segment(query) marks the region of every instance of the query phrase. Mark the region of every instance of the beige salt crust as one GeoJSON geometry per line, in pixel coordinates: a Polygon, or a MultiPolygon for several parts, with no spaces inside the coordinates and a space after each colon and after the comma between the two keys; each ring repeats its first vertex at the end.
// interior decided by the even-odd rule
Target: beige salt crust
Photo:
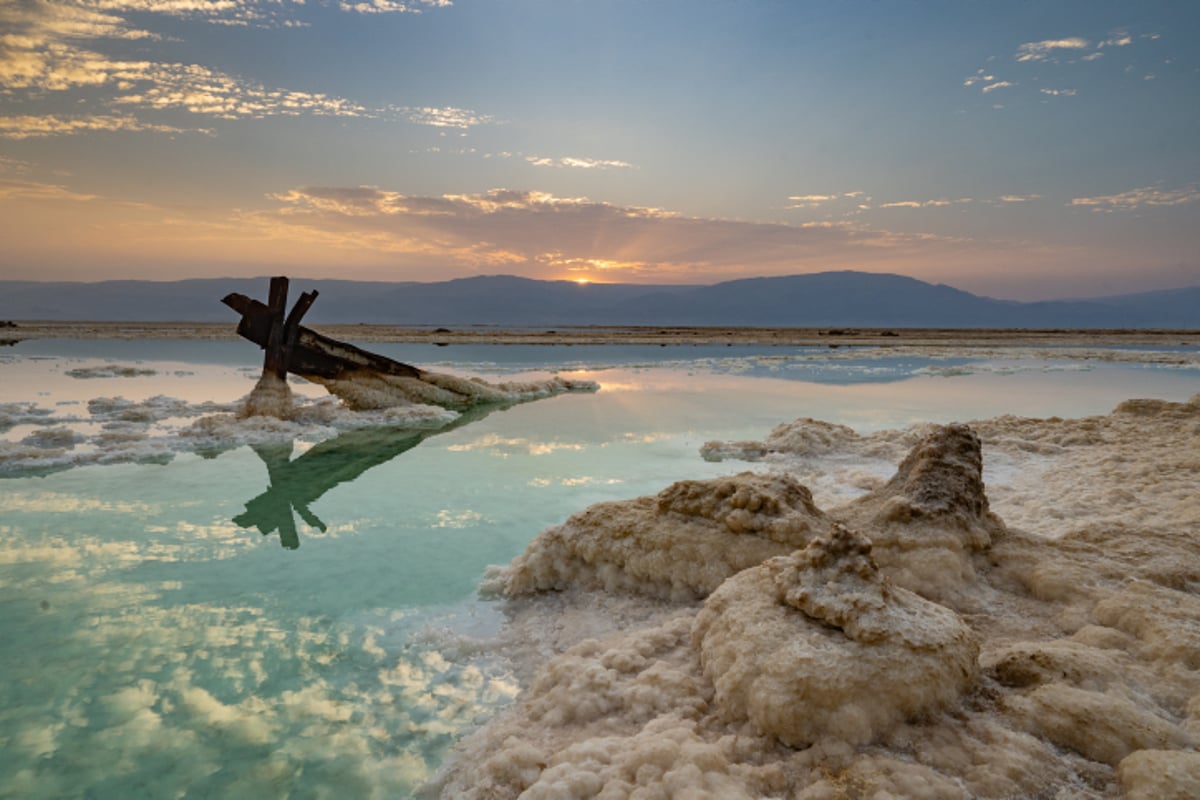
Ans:
{"type": "MultiPolygon", "coordinates": [[[[308,379],[323,386],[349,409],[357,412],[408,407],[433,406],[460,411],[483,405],[501,405],[540,399],[568,392],[594,392],[599,388],[595,382],[563,379],[557,376],[540,381],[491,383],[479,378],[467,378],[425,371],[421,379],[380,374],[363,371],[332,380],[315,376],[308,379]]],[[[244,402],[241,417],[268,416],[289,420],[293,411],[292,393],[285,380],[270,373],[264,373],[244,402]]]]}
{"type": "Polygon", "coordinates": [[[597,505],[534,538],[526,552],[491,577],[491,587],[507,597],[513,628],[508,654],[534,662],[520,700],[463,741],[455,758],[426,792],[448,798],[1186,798],[1200,794],[1200,505],[1200,395],[1186,403],[1133,400],[1107,416],[1078,420],[1009,418],[864,435],[802,419],[766,442],[707,446],[768,461],[776,472],[676,484],[655,497],[597,505]],[[911,448],[893,477],[843,505],[822,510],[787,471],[790,460],[815,456],[786,450],[785,443],[872,456],[911,448]],[[987,454],[1016,467],[985,492],[982,465],[987,454]],[[554,635],[530,645],[542,629],[554,635]]]}

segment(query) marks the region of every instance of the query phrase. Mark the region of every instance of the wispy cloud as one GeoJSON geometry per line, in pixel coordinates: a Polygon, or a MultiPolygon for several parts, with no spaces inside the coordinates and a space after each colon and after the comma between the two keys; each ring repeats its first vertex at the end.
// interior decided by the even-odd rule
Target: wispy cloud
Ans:
{"type": "Polygon", "coordinates": [[[372,14],[387,13],[408,13],[419,14],[428,8],[443,8],[453,6],[452,0],[415,0],[411,2],[405,2],[401,0],[370,0],[366,2],[347,2],[343,1],[338,4],[343,11],[372,14]]]}
{"type": "Polygon", "coordinates": [[[795,195],[788,197],[789,205],[785,207],[789,210],[806,209],[814,209],[837,200],[870,200],[862,190],[842,193],[795,195]]]}
{"type": "Polygon", "coordinates": [[[924,200],[910,200],[896,201],[880,204],[876,207],[883,209],[898,208],[934,208],[971,203],[974,199],[965,197],[952,200],[943,198],[924,200]]]}
{"type": "Polygon", "coordinates": [[[979,85],[983,93],[988,93],[1000,89],[1015,86],[1016,84],[1007,80],[997,80],[996,76],[983,69],[979,69],[975,74],[970,76],[963,81],[964,87],[973,87],[979,85]]]}
{"type": "MultiPolygon", "coordinates": [[[[1082,37],[1071,37],[1019,44],[1014,58],[1019,62],[1057,62],[1061,56],[1078,55],[1081,61],[1094,61],[1103,57],[1105,48],[1125,47],[1134,43],[1135,38],[1128,30],[1118,29],[1111,32],[1104,38],[1094,43],[1089,39],[1082,37]],[[1092,51],[1085,54],[1078,53],[1086,50],[1092,51]]],[[[1144,34],[1137,38],[1154,39],[1159,38],[1159,34],[1144,34]]]]}
{"type": "Polygon", "coordinates": [[[404,107],[399,110],[413,123],[432,127],[465,130],[476,126],[496,123],[495,118],[489,115],[479,113],[469,109],[449,106],[445,107],[404,107]]]}
{"type": "Polygon", "coordinates": [[[1122,47],[1127,46],[1133,43],[1133,38],[1127,30],[1119,29],[1110,33],[1106,39],[1098,43],[1098,48],[1111,47],[1122,47]]]}
{"type": "Polygon", "coordinates": [[[1149,207],[1177,206],[1200,201],[1200,187],[1193,185],[1175,189],[1166,189],[1152,185],[1114,194],[1074,198],[1070,201],[1072,206],[1090,207],[1093,211],[1108,212],[1123,210],[1133,210],[1149,207]]]}
{"type": "Polygon", "coordinates": [[[550,167],[605,170],[610,169],[623,169],[634,168],[633,164],[618,160],[601,160],[588,158],[566,157],[557,158],[534,156],[526,156],[526,161],[535,166],[544,167],[550,167]]]}
{"type": "Polygon", "coordinates": [[[1019,195],[1002,195],[997,199],[1002,203],[1023,203],[1028,202],[1042,198],[1042,194],[1035,194],[1019,195]]]}
{"type": "Polygon", "coordinates": [[[1015,57],[1018,62],[1043,61],[1049,61],[1054,59],[1064,51],[1069,52],[1090,49],[1091,41],[1081,37],[1069,37],[1060,39],[1054,39],[1024,43],[1018,46],[1015,57]]]}
{"type": "Polygon", "coordinates": [[[75,192],[65,187],[59,185],[20,180],[0,179],[0,200],[43,200],[81,202],[93,201],[99,199],[96,195],[75,192]]]}
{"type": "Polygon", "coordinates": [[[17,159],[0,156],[0,174],[25,174],[29,172],[33,169],[33,165],[29,162],[17,159]]]}
{"type": "Polygon", "coordinates": [[[25,116],[0,117],[0,138],[17,139],[37,138],[100,131],[149,131],[159,133],[172,134],[192,132],[212,133],[206,130],[186,130],[167,125],[145,123],[131,116],[100,115],[73,117],[67,117],[54,115],[40,116],[27,115],[25,116]]]}
{"type": "Polygon", "coordinates": [[[497,189],[477,195],[412,196],[375,187],[300,187],[273,196],[281,204],[276,213],[259,217],[286,228],[293,242],[317,234],[326,243],[342,235],[347,249],[379,248],[402,260],[404,252],[421,258],[424,264],[444,263],[443,269],[471,270],[516,265],[540,275],[561,275],[563,271],[603,270],[612,280],[683,280],[709,275],[793,271],[809,263],[822,266],[878,263],[920,252],[963,246],[963,241],[921,233],[901,233],[831,222],[795,225],[689,217],[665,209],[616,205],[578,197],[560,197],[544,192],[497,189]]]}
{"type": "MultiPolygon", "coordinates": [[[[1158,39],[1159,34],[1144,34],[1136,36],[1124,29],[1116,29],[1100,40],[1095,40],[1080,36],[1076,36],[1021,43],[1016,50],[1013,60],[1026,66],[1015,68],[1027,70],[1040,64],[1074,63],[1078,61],[1091,62],[1103,58],[1106,52],[1114,48],[1123,48],[1135,43],[1136,39],[1158,39]]],[[[963,80],[963,86],[970,88],[977,87],[985,94],[1001,89],[1013,88],[1021,84],[1017,81],[998,78],[993,69],[982,68],[963,80]]],[[[1077,92],[1075,88],[1039,88],[1038,92],[1047,96],[1062,97],[1076,96],[1077,92]]],[[[1027,84],[1036,82],[1040,79],[1034,76],[1027,84]]],[[[1002,104],[992,108],[1004,108],[1002,104]]]]}
{"type": "MultiPolygon", "coordinates": [[[[304,0],[61,0],[30,0],[0,4],[0,30],[8,31],[0,40],[0,95],[32,106],[52,94],[70,97],[89,111],[72,121],[60,114],[47,116],[42,126],[32,125],[30,113],[19,118],[21,125],[9,124],[7,136],[45,136],[101,130],[177,132],[183,128],[140,116],[145,112],[179,111],[219,119],[255,119],[283,116],[393,117],[397,114],[419,124],[462,129],[492,121],[490,117],[459,108],[371,108],[348,98],[297,89],[272,87],[198,64],[113,57],[102,51],[113,40],[165,40],[144,26],[156,17],[194,18],[216,23],[292,26],[304,23],[288,15],[305,6],[304,0]]],[[[448,0],[412,0],[409,10],[449,6],[448,0]]]]}
{"type": "Polygon", "coordinates": [[[963,85],[967,87],[972,87],[978,84],[988,84],[996,80],[995,76],[980,68],[974,75],[970,76],[964,80],[963,85]]]}
{"type": "Polygon", "coordinates": [[[984,93],[988,93],[998,89],[1007,88],[1017,85],[1015,83],[1008,81],[998,81],[982,87],[981,91],[984,93]]]}

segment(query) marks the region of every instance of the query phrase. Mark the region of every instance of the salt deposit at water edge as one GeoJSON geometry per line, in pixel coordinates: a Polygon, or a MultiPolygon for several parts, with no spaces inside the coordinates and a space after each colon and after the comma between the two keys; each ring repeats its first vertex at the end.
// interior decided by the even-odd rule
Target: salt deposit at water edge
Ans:
{"type": "MultiPolygon", "coordinates": [[[[22,426],[34,429],[19,439],[0,440],[0,475],[45,473],[88,464],[166,462],[180,452],[217,452],[242,445],[281,440],[320,441],[348,429],[377,426],[434,429],[450,424],[471,409],[505,406],[568,392],[594,392],[597,384],[554,377],[539,381],[493,383],[426,372],[426,381],[360,374],[329,383],[336,397],[314,398],[295,393],[288,382],[269,374],[261,377],[248,395],[234,402],[190,402],[161,394],[133,401],[124,397],[94,397],[86,400],[86,414],[59,414],[30,402],[0,403],[0,433],[22,426]]],[[[74,370],[81,377],[96,378],[151,374],[155,371],[107,366],[74,370]]]]}
{"type": "Polygon", "coordinates": [[[313,377],[314,381],[322,385],[353,410],[368,410],[410,405],[430,405],[461,410],[484,404],[524,402],[567,392],[595,392],[599,387],[595,382],[564,379],[558,376],[540,381],[491,383],[480,378],[468,378],[432,372],[422,372],[420,378],[364,372],[332,379],[313,377]]]}
{"type": "Polygon", "coordinates": [[[590,626],[576,645],[560,636],[556,654],[535,670],[516,705],[473,734],[430,792],[446,797],[721,797],[857,798],[878,797],[1194,797],[1200,778],[1200,523],[1200,402],[1200,395],[1188,402],[1130,401],[1105,416],[1075,420],[1011,418],[863,435],[802,421],[762,442],[708,448],[729,458],[740,449],[782,473],[678,484],[658,496],[596,506],[537,536],[525,553],[490,578],[490,587],[512,596],[514,623],[528,627],[540,592],[550,592],[544,624],[561,631],[564,614],[586,619],[598,592],[623,596],[624,630],[609,633],[590,626]],[[808,471],[845,449],[902,461],[897,473],[851,501],[822,508],[787,474],[788,464],[806,463],[808,471]],[[756,539],[788,549],[745,568],[722,555],[745,547],[756,555],[771,550],[756,539]],[[986,463],[1006,459],[1004,483],[984,486],[986,463]],[[687,496],[686,513],[671,503],[687,496]]]}

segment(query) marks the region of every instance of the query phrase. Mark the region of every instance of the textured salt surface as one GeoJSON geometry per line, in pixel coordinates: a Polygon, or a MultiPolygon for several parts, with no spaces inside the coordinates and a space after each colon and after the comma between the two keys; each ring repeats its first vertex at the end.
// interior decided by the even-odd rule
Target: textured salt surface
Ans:
{"type": "Polygon", "coordinates": [[[709,443],[708,456],[760,458],[782,472],[672,485],[658,496],[595,506],[542,533],[508,566],[491,574],[489,588],[510,598],[510,652],[532,665],[519,703],[471,736],[429,793],[456,798],[600,798],[1196,797],[1200,771],[1200,498],[1200,401],[1128,401],[1106,416],[1072,420],[1004,417],[975,423],[869,434],[804,419],[775,429],[764,442],[709,443]],[[819,510],[808,492],[782,471],[836,451],[902,461],[894,476],[840,506],[819,510]],[[983,463],[993,457],[1025,465],[985,492],[983,463]]]}
{"type": "MultiPolygon", "coordinates": [[[[461,411],[480,406],[500,407],[574,391],[595,392],[597,384],[554,377],[539,381],[494,383],[428,372],[429,382],[361,375],[330,383],[329,390],[339,398],[315,398],[295,395],[288,383],[272,376],[262,376],[248,395],[231,403],[202,402],[193,403],[159,394],[139,401],[118,397],[93,397],[86,402],[87,415],[54,412],[31,402],[0,403],[0,434],[23,425],[32,431],[17,441],[0,440],[0,475],[41,474],[88,464],[165,463],[181,452],[213,453],[248,444],[291,440],[317,441],[349,429],[381,426],[434,430],[458,420],[461,411]],[[89,435],[78,428],[90,425],[98,429],[89,435]]],[[[117,378],[156,375],[157,371],[110,365],[70,369],[63,374],[77,378],[117,378]]]]}

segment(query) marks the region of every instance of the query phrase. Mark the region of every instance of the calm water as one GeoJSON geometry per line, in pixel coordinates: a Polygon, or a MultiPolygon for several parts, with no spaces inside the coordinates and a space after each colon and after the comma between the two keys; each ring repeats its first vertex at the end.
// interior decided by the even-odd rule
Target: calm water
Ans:
{"type": "MultiPolygon", "coordinates": [[[[813,348],[547,348],[371,346],[388,355],[439,370],[502,380],[560,374],[597,381],[602,389],[483,413],[446,426],[354,428],[353,421],[299,431],[251,431],[200,446],[180,435],[201,418],[221,413],[253,386],[259,353],[240,343],[42,341],[0,350],[0,698],[0,797],[404,797],[433,774],[454,740],[519,691],[507,665],[486,644],[502,622],[496,603],[477,599],[476,588],[486,565],[507,562],[539,531],[592,503],[656,492],[675,480],[739,472],[746,464],[704,462],[697,451],[708,440],[761,439],[777,423],[808,415],[866,430],[1011,413],[1036,416],[1106,413],[1123,398],[1138,396],[1184,400],[1200,391],[1194,350],[1175,366],[1033,357],[1027,352],[997,359],[900,357],[813,348]]],[[[302,397],[321,398],[324,390],[296,385],[302,397]]]]}

